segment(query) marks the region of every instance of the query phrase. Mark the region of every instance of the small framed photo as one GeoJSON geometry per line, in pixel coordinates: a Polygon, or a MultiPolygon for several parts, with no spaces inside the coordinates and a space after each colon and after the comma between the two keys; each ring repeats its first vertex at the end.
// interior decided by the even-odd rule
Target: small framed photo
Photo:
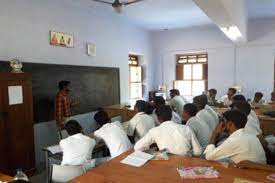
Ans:
{"type": "Polygon", "coordinates": [[[59,32],[51,31],[50,32],[50,45],[63,47],[72,48],[73,48],[74,44],[74,39],[73,35],[59,32]]]}
{"type": "Polygon", "coordinates": [[[93,43],[88,43],[87,46],[87,54],[90,56],[96,56],[96,45],[93,43]]]}

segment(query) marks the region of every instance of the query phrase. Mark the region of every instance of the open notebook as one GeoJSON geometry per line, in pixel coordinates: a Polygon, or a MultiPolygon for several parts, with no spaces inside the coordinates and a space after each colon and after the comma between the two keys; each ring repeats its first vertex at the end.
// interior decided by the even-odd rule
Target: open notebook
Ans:
{"type": "Polygon", "coordinates": [[[137,167],[141,167],[143,165],[148,161],[154,157],[153,155],[139,151],[136,151],[134,152],[126,157],[126,158],[121,161],[121,163],[137,167]]]}

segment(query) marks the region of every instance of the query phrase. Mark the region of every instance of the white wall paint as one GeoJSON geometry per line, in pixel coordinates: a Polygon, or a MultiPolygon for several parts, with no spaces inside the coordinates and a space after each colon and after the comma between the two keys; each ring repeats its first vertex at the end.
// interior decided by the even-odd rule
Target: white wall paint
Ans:
{"type": "Polygon", "coordinates": [[[18,58],[25,62],[48,63],[95,66],[114,67],[120,68],[120,81],[121,101],[124,102],[128,101],[129,94],[128,85],[128,52],[134,52],[143,55],[143,63],[146,67],[147,75],[146,81],[147,91],[151,89],[152,84],[150,67],[151,57],[151,49],[150,34],[139,28],[133,26],[128,22],[123,21],[119,16],[107,14],[103,12],[99,12],[94,9],[79,5],[72,4],[71,2],[64,0],[8,0],[0,0],[0,23],[1,27],[0,32],[0,60],[9,60],[14,58],[18,58]],[[52,30],[74,34],[75,42],[74,48],[68,48],[54,47],[49,45],[49,31],[52,30]],[[86,43],[91,42],[96,43],[97,49],[97,57],[89,57],[86,53],[86,43]]]}
{"type": "Polygon", "coordinates": [[[196,27],[187,29],[153,32],[153,41],[154,59],[155,65],[159,64],[155,73],[155,89],[162,82],[161,75],[162,70],[160,64],[163,61],[163,70],[164,76],[163,82],[168,85],[168,89],[172,89],[172,83],[175,78],[175,55],[179,54],[204,51],[208,52],[209,58],[209,70],[208,74],[209,80],[209,88],[217,88],[219,96],[224,95],[229,87],[236,84],[239,84],[243,86],[243,93],[248,97],[252,97],[256,90],[264,93],[267,99],[268,98],[273,88],[273,76],[275,45],[275,19],[263,20],[251,20],[248,26],[249,36],[249,42],[242,45],[236,46],[224,36],[218,28],[214,27],[196,27]]]}

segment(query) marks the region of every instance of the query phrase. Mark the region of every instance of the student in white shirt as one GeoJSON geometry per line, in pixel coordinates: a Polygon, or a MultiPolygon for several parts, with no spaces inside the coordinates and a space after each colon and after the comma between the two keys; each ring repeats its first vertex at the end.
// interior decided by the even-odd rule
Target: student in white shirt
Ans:
{"type": "Polygon", "coordinates": [[[263,97],[263,93],[259,92],[256,92],[252,101],[251,100],[251,105],[255,107],[258,107],[262,105],[265,105],[266,103],[265,99],[263,97]]]}
{"type": "Polygon", "coordinates": [[[94,162],[92,159],[92,154],[94,147],[96,143],[95,140],[89,137],[84,135],[82,131],[82,128],[77,121],[73,120],[71,120],[65,124],[65,129],[68,133],[69,135],[70,136],[60,141],[60,147],[63,153],[62,161],[61,165],[82,165],[86,168],[89,169],[93,167],[94,167],[94,162]]]}
{"type": "Polygon", "coordinates": [[[234,102],[231,106],[231,108],[235,110],[239,110],[241,112],[246,115],[247,119],[247,122],[244,128],[244,131],[248,133],[255,134],[253,135],[258,135],[262,133],[262,129],[261,131],[259,120],[258,122],[254,117],[250,116],[251,111],[251,107],[249,103],[245,102],[234,102]]]}
{"type": "Polygon", "coordinates": [[[196,115],[198,111],[197,106],[193,104],[186,104],[184,107],[183,116],[183,121],[187,123],[185,124],[190,127],[193,131],[197,138],[203,150],[205,149],[208,144],[209,144],[212,133],[212,132],[206,123],[197,117],[196,116],[196,115]]]}
{"type": "Polygon", "coordinates": [[[184,100],[182,98],[179,94],[179,91],[177,89],[174,89],[170,90],[170,98],[171,96],[170,102],[169,100],[167,104],[172,107],[173,111],[174,109],[178,115],[181,116],[183,111],[183,107],[185,104],[184,100]]]}
{"type": "Polygon", "coordinates": [[[109,149],[111,155],[111,159],[125,152],[131,148],[132,148],[132,145],[128,138],[128,137],[119,121],[111,122],[109,118],[107,113],[104,111],[100,111],[95,114],[94,119],[97,123],[99,127],[94,133],[94,136],[103,140],[109,149]]]}
{"type": "Polygon", "coordinates": [[[227,95],[222,97],[222,101],[224,106],[230,106],[232,103],[232,97],[236,94],[237,90],[234,88],[229,88],[228,91],[227,95]]]}
{"type": "Polygon", "coordinates": [[[199,143],[191,128],[185,125],[178,124],[172,121],[171,120],[172,116],[172,112],[171,108],[167,105],[163,105],[158,108],[156,112],[158,116],[158,118],[161,123],[161,125],[152,129],[142,138],[138,141],[134,147],[135,150],[139,150],[141,151],[148,150],[152,144],[156,143],[159,150],[167,149],[170,153],[180,155],[189,155],[200,156],[202,151],[199,143]]]}
{"type": "Polygon", "coordinates": [[[126,122],[123,123],[123,126],[128,136],[133,137],[135,142],[137,141],[145,135],[151,128],[155,127],[155,123],[153,117],[148,114],[146,114],[146,110],[148,109],[148,103],[142,100],[137,100],[134,109],[137,113],[130,121],[126,122]]]}
{"type": "MultiPolygon", "coordinates": [[[[232,100],[232,104],[236,102],[246,102],[246,98],[242,95],[238,94],[238,95],[233,96],[232,100]]],[[[254,110],[251,109],[251,111],[249,115],[249,116],[253,118],[258,122],[256,123],[260,123],[258,118],[257,115],[254,110]]],[[[231,108],[233,107],[231,106],[230,106],[231,108]]]]}
{"type": "Polygon", "coordinates": [[[207,96],[205,95],[200,95],[193,98],[193,105],[194,103],[197,107],[199,111],[196,116],[207,124],[211,131],[212,134],[212,132],[216,127],[219,121],[217,113],[213,110],[208,108],[210,108],[211,107],[207,106],[208,101],[207,100],[207,96]]]}
{"type": "Polygon", "coordinates": [[[213,88],[211,89],[209,89],[208,92],[207,97],[208,101],[208,105],[211,106],[217,106],[218,104],[218,102],[216,98],[217,92],[217,90],[213,88]]]}
{"type": "Polygon", "coordinates": [[[217,127],[213,133],[210,141],[210,145],[207,146],[204,153],[207,160],[214,160],[219,161],[219,160],[232,162],[237,163],[242,161],[247,160],[258,163],[266,164],[266,159],[265,152],[260,142],[256,136],[245,132],[243,128],[246,124],[247,118],[242,112],[235,110],[229,110],[223,114],[223,121],[217,127]],[[218,147],[215,146],[218,137],[223,130],[229,131],[230,136],[218,147]]]}
{"type": "MultiPolygon", "coordinates": [[[[153,100],[152,105],[153,105],[155,109],[153,111],[151,115],[153,118],[157,127],[158,125],[159,127],[160,123],[157,116],[156,111],[156,109],[160,106],[165,105],[165,101],[163,97],[159,96],[155,96],[153,100]]],[[[182,124],[182,120],[181,116],[179,116],[176,112],[172,111],[172,118],[171,120],[177,123],[182,124]]]]}

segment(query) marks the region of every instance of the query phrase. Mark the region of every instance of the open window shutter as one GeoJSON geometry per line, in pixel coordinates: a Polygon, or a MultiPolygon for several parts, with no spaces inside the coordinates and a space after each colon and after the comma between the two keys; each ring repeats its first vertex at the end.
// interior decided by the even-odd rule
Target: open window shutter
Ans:
{"type": "Polygon", "coordinates": [[[183,64],[177,64],[176,67],[176,80],[183,80],[183,64]]]}

